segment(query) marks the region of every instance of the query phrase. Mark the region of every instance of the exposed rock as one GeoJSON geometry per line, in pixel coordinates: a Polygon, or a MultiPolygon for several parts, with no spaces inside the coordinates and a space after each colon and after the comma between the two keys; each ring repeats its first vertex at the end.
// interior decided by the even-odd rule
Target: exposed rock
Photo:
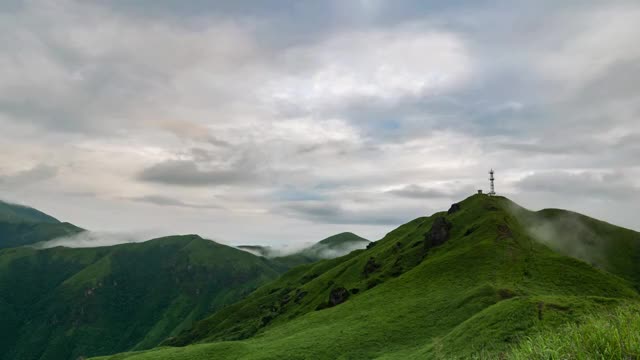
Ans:
{"type": "Polygon", "coordinates": [[[268,324],[273,320],[273,316],[271,315],[267,315],[261,319],[261,324],[262,326],[266,326],[268,324]]]}
{"type": "Polygon", "coordinates": [[[459,203],[456,203],[452,204],[447,213],[450,215],[455,213],[461,210],[461,205],[459,203]]]}
{"type": "Polygon", "coordinates": [[[342,287],[338,288],[336,288],[331,291],[329,299],[329,306],[335,306],[343,303],[349,298],[350,294],[348,290],[342,287]]]}
{"type": "Polygon", "coordinates": [[[502,224],[498,226],[498,239],[503,239],[512,237],[512,232],[510,228],[506,225],[502,224]]]}
{"type": "Polygon", "coordinates": [[[378,285],[382,283],[382,280],[376,277],[368,281],[366,287],[367,290],[371,289],[378,285]]]}
{"type": "Polygon", "coordinates": [[[372,257],[370,257],[367,262],[366,264],[363,272],[366,277],[367,277],[374,272],[380,268],[380,265],[376,263],[374,258],[372,257]]]}
{"type": "Polygon", "coordinates": [[[301,291],[300,288],[297,292],[296,297],[294,301],[295,301],[295,303],[299,304],[300,302],[308,293],[307,291],[301,291]]]}
{"type": "Polygon", "coordinates": [[[428,249],[439,246],[446,242],[449,238],[452,224],[445,219],[445,218],[440,216],[435,219],[430,230],[426,233],[425,238],[424,244],[426,249],[428,249]]]}
{"type": "Polygon", "coordinates": [[[282,298],[280,302],[280,306],[284,306],[288,304],[290,302],[291,298],[292,297],[288,294],[282,298]]]}
{"type": "Polygon", "coordinates": [[[517,296],[515,292],[510,289],[499,289],[498,292],[498,296],[500,300],[503,300],[512,298],[516,296],[517,296]]]}

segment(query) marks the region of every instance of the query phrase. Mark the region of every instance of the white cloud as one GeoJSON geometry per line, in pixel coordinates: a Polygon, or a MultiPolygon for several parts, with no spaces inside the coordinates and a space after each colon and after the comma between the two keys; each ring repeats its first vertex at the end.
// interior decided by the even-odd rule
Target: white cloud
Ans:
{"type": "Polygon", "coordinates": [[[414,27],[413,26],[383,30],[359,31],[341,34],[322,43],[294,48],[284,54],[286,64],[304,68],[300,72],[272,80],[267,90],[278,101],[288,101],[316,106],[320,106],[354,97],[368,97],[389,100],[410,96],[418,96],[438,94],[453,90],[468,81],[472,73],[472,62],[463,43],[455,34],[414,27]]]}

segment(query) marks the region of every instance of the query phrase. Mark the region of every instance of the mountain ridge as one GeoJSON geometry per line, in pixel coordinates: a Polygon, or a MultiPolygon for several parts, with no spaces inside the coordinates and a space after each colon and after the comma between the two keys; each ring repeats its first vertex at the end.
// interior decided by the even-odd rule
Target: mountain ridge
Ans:
{"type": "Polygon", "coordinates": [[[23,247],[0,250],[0,314],[8,314],[0,327],[1,359],[25,359],[54,360],[107,354],[119,351],[150,348],[168,336],[211,312],[244,296],[268,280],[276,278],[284,270],[260,257],[193,235],[185,235],[154,239],[144,242],[92,248],[77,248],[57,247],[46,249],[38,249],[23,247]]]}
{"type": "Polygon", "coordinates": [[[31,245],[61,237],[63,237],[77,234],[86,230],[67,222],[61,222],[52,216],[28,206],[9,203],[0,200],[0,249],[20,246],[31,245]]]}
{"type": "MultiPolygon", "coordinates": [[[[465,358],[474,354],[489,354],[487,358],[498,357],[525,336],[546,327],[553,327],[577,320],[592,311],[604,311],[627,303],[638,304],[639,296],[632,279],[624,271],[616,274],[593,267],[587,263],[554,251],[531,236],[522,219],[523,213],[515,215],[512,202],[506,198],[475,195],[442,212],[416,219],[394,230],[365,250],[359,250],[342,257],[297,267],[238,302],[197,323],[193,328],[163,343],[176,348],[160,348],[146,353],[118,355],[117,359],[202,359],[214,356],[218,358],[262,359],[306,357],[315,358],[465,358]]],[[[631,232],[633,245],[638,243],[637,233],[631,232]]]]}

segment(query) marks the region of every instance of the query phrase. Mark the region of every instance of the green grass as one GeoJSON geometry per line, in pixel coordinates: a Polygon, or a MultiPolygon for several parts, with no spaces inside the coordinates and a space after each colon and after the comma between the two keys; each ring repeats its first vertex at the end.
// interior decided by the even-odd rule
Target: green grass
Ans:
{"type": "Polygon", "coordinates": [[[57,238],[76,234],[85,230],[68,223],[63,223],[54,218],[35,209],[25,206],[12,204],[0,201],[0,249],[35,244],[39,242],[50,240],[57,238]]]}
{"type": "Polygon", "coordinates": [[[212,312],[236,301],[266,282],[276,278],[281,270],[263,258],[195,236],[176,236],[135,244],[127,244],[108,247],[75,249],[58,247],[49,249],[15,248],[0,251],[0,359],[42,360],[75,359],[81,356],[94,356],[136,349],[146,349],[155,346],[167,337],[175,335],[212,312]]]}
{"type": "Polygon", "coordinates": [[[579,360],[602,359],[619,360],[640,359],[640,311],[639,307],[626,306],[610,311],[599,312],[591,315],[579,322],[568,324],[557,329],[551,329],[526,338],[508,354],[507,358],[517,360],[579,360]]]}
{"type": "Polygon", "coordinates": [[[50,223],[59,223],[59,221],[53,217],[30,207],[6,202],[0,200],[0,221],[7,222],[27,222],[50,223]]]}
{"type": "MultiPolygon", "coordinates": [[[[498,358],[527,338],[548,328],[554,329],[578,321],[588,314],[605,312],[623,305],[638,303],[639,297],[632,277],[623,272],[613,274],[575,258],[564,256],[535,240],[520,213],[515,215],[511,201],[500,197],[473,196],[461,203],[461,210],[452,214],[440,213],[414,220],[391,232],[367,250],[359,250],[343,257],[297,267],[238,302],[221,310],[165,343],[174,346],[104,358],[134,360],[217,359],[447,359],[479,357],[498,358]],[[449,240],[437,247],[427,247],[425,237],[438,217],[444,217],[451,227],[449,240]],[[331,291],[342,288],[349,290],[351,295],[344,303],[334,306],[329,303],[331,291]]],[[[631,253],[623,259],[607,258],[613,262],[626,262],[631,253]]]]}

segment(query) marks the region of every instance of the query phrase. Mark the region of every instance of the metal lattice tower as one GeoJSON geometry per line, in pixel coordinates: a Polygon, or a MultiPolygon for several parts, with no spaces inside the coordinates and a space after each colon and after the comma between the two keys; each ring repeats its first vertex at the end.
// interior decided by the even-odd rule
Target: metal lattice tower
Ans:
{"type": "Polygon", "coordinates": [[[492,168],[489,173],[490,175],[490,179],[489,177],[490,183],[490,191],[488,195],[491,196],[492,196],[496,195],[494,185],[494,179],[495,181],[494,175],[494,171],[492,168]]]}

